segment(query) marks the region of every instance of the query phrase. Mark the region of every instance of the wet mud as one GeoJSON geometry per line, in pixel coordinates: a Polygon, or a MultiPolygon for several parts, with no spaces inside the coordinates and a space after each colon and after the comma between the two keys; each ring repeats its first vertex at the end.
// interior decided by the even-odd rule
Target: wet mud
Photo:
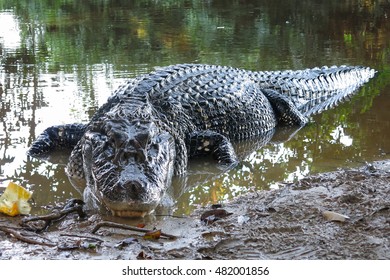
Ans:
{"type": "Polygon", "coordinates": [[[364,165],[359,168],[312,175],[290,184],[280,182],[280,189],[249,193],[223,205],[198,209],[189,218],[167,217],[130,222],[137,228],[145,227],[139,231],[113,226],[113,222],[129,227],[129,221],[119,220],[113,221],[94,213],[81,220],[78,213],[71,213],[59,221],[53,222],[49,229],[36,233],[23,229],[20,224],[23,217],[13,218],[0,215],[0,259],[244,259],[390,259],[390,161],[382,161],[364,165]]]}

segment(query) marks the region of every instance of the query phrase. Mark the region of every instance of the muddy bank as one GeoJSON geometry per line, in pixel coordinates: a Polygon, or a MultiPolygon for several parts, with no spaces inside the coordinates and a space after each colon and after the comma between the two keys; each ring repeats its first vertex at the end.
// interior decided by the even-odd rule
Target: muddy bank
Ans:
{"type": "MultiPolygon", "coordinates": [[[[204,213],[212,209],[199,209],[187,218],[167,217],[130,222],[135,225],[145,222],[145,228],[160,229],[165,233],[176,236],[176,239],[154,235],[144,237],[146,233],[104,226],[92,233],[97,224],[106,219],[97,215],[89,215],[86,219],[80,220],[77,213],[73,213],[51,226],[50,230],[36,234],[23,230],[20,226],[20,218],[10,218],[0,215],[0,259],[239,259],[390,259],[390,161],[381,161],[355,169],[342,170],[310,176],[292,184],[280,183],[280,190],[255,192],[240,197],[208,214],[204,213]],[[36,240],[38,244],[30,244],[32,240],[36,240]]],[[[114,222],[131,223],[128,221],[118,220],[114,222]]]]}

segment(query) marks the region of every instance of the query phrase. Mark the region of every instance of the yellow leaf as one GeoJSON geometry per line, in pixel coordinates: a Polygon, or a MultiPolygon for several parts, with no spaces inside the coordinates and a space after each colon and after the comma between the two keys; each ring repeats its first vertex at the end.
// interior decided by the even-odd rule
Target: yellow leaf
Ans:
{"type": "Polygon", "coordinates": [[[145,234],[143,238],[145,239],[152,240],[156,240],[160,238],[161,234],[161,230],[154,230],[156,231],[152,231],[145,233],[145,234]]]}
{"type": "Polygon", "coordinates": [[[10,182],[4,192],[0,198],[0,212],[10,216],[15,216],[21,214],[26,215],[31,211],[31,207],[28,202],[31,197],[32,193],[16,183],[10,182]]]}

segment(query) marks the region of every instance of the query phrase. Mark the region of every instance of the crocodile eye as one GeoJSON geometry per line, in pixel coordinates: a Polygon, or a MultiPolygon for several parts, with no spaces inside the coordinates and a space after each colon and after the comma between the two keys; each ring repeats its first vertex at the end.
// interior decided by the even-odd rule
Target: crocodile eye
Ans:
{"type": "Polygon", "coordinates": [[[89,157],[92,155],[92,146],[90,141],[85,141],[85,142],[82,149],[83,149],[83,152],[84,156],[89,157]]]}
{"type": "Polygon", "coordinates": [[[149,143],[151,138],[149,133],[138,133],[140,134],[136,135],[136,139],[138,143],[139,146],[145,148],[146,148],[149,143]]]}
{"type": "Polygon", "coordinates": [[[148,159],[150,160],[158,156],[159,152],[159,145],[157,144],[153,144],[149,146],[148,153],[148,159]]]}

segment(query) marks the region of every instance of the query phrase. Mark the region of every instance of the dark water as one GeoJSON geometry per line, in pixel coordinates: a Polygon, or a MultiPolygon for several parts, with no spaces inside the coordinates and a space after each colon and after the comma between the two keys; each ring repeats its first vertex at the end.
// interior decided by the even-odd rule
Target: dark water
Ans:
{"type": "Polygon", "coordinates": [[[62,164],[29,159],[25,153],[34,138],[49,125],[87,121],[116,87],[130,77],[151,71],[154,67],[178,63],[203,63],[227,65],[255,70],[297,69],[325,65],[365,65],[379,70],[376,78],[361,89],[351,101],[313,118],[313,123],[304,128],[287,142],[271,143],[260,149],[249,153],[245,161],[233,170],[217,176],[202,165],[192,164],[187,184],[191,186],[178,199],[176,214],[189,213],[197,205],[224,201],[251,190],[278,187],[278,181],[293,181],[307,174],[333,170],[341,167],[358,165],[366,161],[389,158],[390,148],[390,3],[386,1],[312,1],[306,0],[248,1],[194,1],[151,1],[43,1],[12,1],[0,0],[0,100],[0,179],[4,184],[10,180],[20,183],[34,191],[34,211],[39,212],[41,207],[64,201],[71,196],[80,196],[72,187],[65,176],[62,164]]]}

